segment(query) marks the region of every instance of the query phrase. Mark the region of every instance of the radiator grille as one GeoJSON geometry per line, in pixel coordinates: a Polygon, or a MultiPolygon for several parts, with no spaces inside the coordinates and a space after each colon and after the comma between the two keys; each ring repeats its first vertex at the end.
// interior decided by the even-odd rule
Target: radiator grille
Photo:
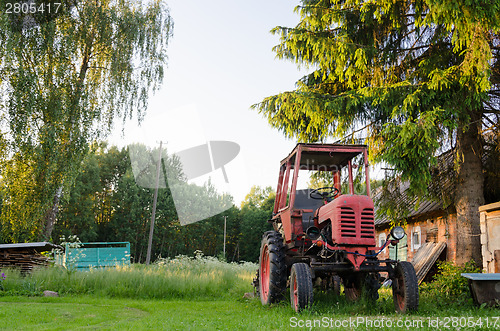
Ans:
{"type": "Polygon", "coordinates": [[[365,208],[361,213],[361,238],[375,238],[374,216],[374,212],[372,208],[365,208]]]}
{"type": "Polygon", "coordinates": [[[347,238],[355,238],[356,236],[356,227],[355,214],[351,207],[341,207],[340,222],[340,232],[342,237],[347,238]]]}
{"type": "Polygon", "coordinates": [[[373,239],[375,238],[374,215],[372,208],[366,208],[362,210],[361,214],[361,218],[360,223],[358,228],[356,225],[356,217],[355,213],[353,209],[349,207],[340,207],[340,233],[343,238],[356,238],[373,239]]]}

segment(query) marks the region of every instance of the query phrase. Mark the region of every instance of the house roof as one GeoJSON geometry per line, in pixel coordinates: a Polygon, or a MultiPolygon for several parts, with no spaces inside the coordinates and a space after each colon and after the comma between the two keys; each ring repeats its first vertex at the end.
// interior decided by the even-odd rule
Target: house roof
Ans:
{"type": "MultiPolygon", "coordinates": [[[[408,210],[408,214],[403,218],[410,218],[436,211],[445,210],[443,199],[445,199],[451,200],[455,191],[453,168],[454,155],[452,150],[444,153],[438,157],[438,163],[434,169],[433,179],[429,186],[429,191],[435,192],[439,192],[442,199],[437,199],[425,198],[418,201],[418,197],[410,197],[408,193],[410,186],[410,182],[397,182],[396,186],[397,194],[395,195],[394,202],[399,208],[408,210]]],[[[373,197],[375,204],[375,227],[391,223],[391,221],[386,215],[380,215],[377,211],[377,205],[383,200],[383,190],[379,190],[373,197]]]]}
{"type": "MultiPolygon", "coordinates": [[[[409,218],[428,213],[444,209],[443,207],[443,203],[440,201],[425,200],[420,202],[417,209],[415,209],[417,203],[417,199],[413,199],[413,201],[409,201],[408,196],[405,195],[404,200],[401,200],[397,203],[403,203],[407,206],[410,211],[406,217],[409,218]]],[[[388,224],[392,221],[385,215],[378,215],[376,212],[375,221],[375,226],[379,226],[381,225],[388,224]]],[[[377,196],[378,195],[374,196],[374,200],[377,200],[377,196]]],[[[378,210],[375,206],[375,212],[378,210]]]]}

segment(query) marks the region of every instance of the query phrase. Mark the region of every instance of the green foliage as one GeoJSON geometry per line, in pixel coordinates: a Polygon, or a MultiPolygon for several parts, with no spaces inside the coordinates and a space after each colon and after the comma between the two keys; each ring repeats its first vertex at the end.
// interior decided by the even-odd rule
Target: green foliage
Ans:
{"type": "Polygon", "coordinates": [[[4,271],[5,275],[5,279],[3,283],[3,291],[0,291],[0,296],[22,295],[29,296],[38,296],[42,295],[43,291],[42,287],[45,281],[38,279],[34,279],[27,277],[21,273],[19,269],[5,268],[4,271]]]}
{"type": "Polygon", "coordinates": [[[334,180],[332,172],[321,171],[317,171],[317,172],[312,173],[309,178],[309,181],[307,185],[310,188],[314,189],[333,186],[333,182],[334,180]]]}
{"type": "Polygon", "coordinates": [[[471,300],[471,296],[467,279],[460,274],[465,273],[476,273],[481,272],[481,269],[477,267],[471,261],[461,266],[455,265],[451,262],[442,261],[438,263],[439,274],[435,275],[433,281],[428,283],[424,283],[420,286],[422,294],[425,296],[431,297],[437,302],[444,304],[458,301],[462,302],[471,300]]]}
{"type": "MultiPolygon", "coordinates": [[[[342,330],[351,330],[356,327],[368,330],[406,330],[410,329],[435,330],[434,326],[429,324],[429,320],[440,320],[442,325],[448,319],[447,325],[463,325],[464,320],[474,326],[461,329],[479,329],[479,321],[482,321],[484,329],[487,317],[491,327],[498,315],[498,309],[487,307],[478,308],[471,303],[440,305],[435,299],[427,297],[422,298],[419,311],[405,316],[395,313],[390,289],[380,289],[380,298],[376,303],[364,301],[353,303],[346,300],[344,295],[336,296],[323,292],[315,292],[315,303],[313,309],[304,312],[299,315],[291,310],[289,299],[272,306],[262,306],[258,298],[242,299],[243,291],[250,292],[251,288],[248,279],[240,278],[235,287],[240,289],[230,294],[222,292],[214,296],[202,296],[192,297],[189,293],[194,291],[199,296],[199,289],[188,286],[184,289],[188,293],[180,297],[168,297],[155,299],[122,297],[118,296],[113,297],[103,296],[101,292],[86,295],[65,293],[57,298],[45,297],[1,296],[6,292],[0,292],[0,306],[4,329],[37,329],[44,328],[59,329],[64,322],[64,329],[94,328],[99,329],[131,329],[158,328],[172,329],[177,327],[185,329],[221,330],[230,329],[288,330],[294,329],[292,322],[320,322],[325,318],[334,323],[331,328],[342,330]],[[376,327],[376,322],[383,320],[393,323],[386,327],[376,327]],[[366,323],[353,324],[348,322],[362,318],[371,324],[366,323]],[[347,321],[344,327],[335,327],[335,322],[347,321]],[[409,326],[412,321],[416,327],[409,326]]],[[[147,272],[150,268],[143,267],[144,278],[150,281],[156,276],[160,278],[157,284],[161,285],[162,275],[147,272]]],[[[120,274],[124,277],[113,279],[123,282],[132,274],[120,274]]],[[[323,329],[328,327],[313,327],[312,329],[323,329]]]]}
{"type": "Polygon", "coordinates": [[[2,10],[0,17],[0,87],[2,94],[0,101],[0,113],[5,125],[2,135],[2,158],[0,162],[3,181],[2,189],[4,197],[1,216],[3,237],[9,241],[20,241],[50,238],[58,204],[63,194],[68,192],[86,154],[89,142],[105,136],[109,131],[115,117],[126,118],[135,114],[141,117],[146,108],[149,94],[159,88],[163,78],[163,68],[166,63],[166,47],[171,34],[172,24],[166,4],[159,0],[154,0],[147,2],[106,0],[97,2],[85,0],[63,5],[66,9],[52,19],[31,27],[25,26],[20,29],[11,29],[12,17],[2,10]]]}
{"type": "MultiPolygon", "coordinates": [[[[139,186],[134,175],[128,149],[120,149],[103,143],[92,145],[82,162],[81,169],[70,188],[70,194],[65,195],[61,202],[60,209],[53,233],[54,238],[77,236],[83,242],[105,241],[127,241],[131,243],[131,257],[133,262],[145,262],[153,196],[153,190],[139,186]]],[[[257,261],[262,234],[272,226],[266,221],[270,219],[274,203],[274,191],[269,187],[263,189],[258,187],[253,187],[240,209],[234,206],[220,214],[195,223],[182,226],[177,218],[176,209],[168,184],[166,188],[159,188],[152,252],[152,256],[168,258],[182,254],[187,255],[199,249],[211,256],[221,256],[223,251],[224,233],[224,216],[227,216],[226,261],[257,261]]],[[[195,195],[201,202],[196,208],[202,205],[201,200],[211,197],[217,197],[218,193],[210,186],[201,187],[190,185],[185,187],[186,193],[195,195]]],[[[178,162],[165,152],[163,156],[165,169],[180,182],[184,180],[178,162]]],[[[158,153],[143,147],[137,148],[156,155],[158,153]]],[[[61,239],[55,239],[53,243],[62,244],[61,239]]],[[[220,199],[229,199],[226,195],[220,199]]],[[[19,221],[12,224],[24,224],[19,221]]]]}
{"type": "MultiPolygon", "coordinates": [[[[491,328],[498,315],[498,310],[492,308],[476,309],[470,306],[463,306],[456,308],[433,309],[406,316],[397,315],[392,311],[380,315],[365,309],[359,304],[350,304],[340,300],[331,299],[328,303],[312,311],[306,311],[299,315],[291,311],[288,301],[271,307],[262,306],[259,299],[226,298],[205,300],[180,299],[176,300],[153,300],[118,298],[105,298],[88,296],[69,296],[54,298],[32,297],[0,297],[0,308],[3,316],[2,327],[8,330],[18,329],[27,330],[52,329],[89,329],[138,330],[149,328],[201,330],[292,330],[296,329],[319,330],[327,329],[346,330],[360,329],[365,330],[435,330],[440,328],[430,325],[429,320],[446,322],[450,329],[457,329],[459,325],[464,325],[463,320],[474,322],[475,327],[459,327],[466,330],[481,329],[475,323],[481,320],[483,324],[482,329],[487,329],[486,324],[487,319],[491,328]],[[375,323],[384,321],[391,326],[381,327],[375,323]],[[320,324],[324,319],[332,322],[333,326],[320,324]],[[315,323],[321,327],[305,326],[306,322],[315,323]],[[350,322],[359,318],[366,322],[359,323],[350,322]],[[335,327],[335,323],[342,324],[343,320],[345,327],[335,327]]],[[[372,311],[383,302],[371,306],[372,311]]],[[[392,300],[388,295],[388,301],[392,300]]]]}
{"type": "Polygon", "coordinates": [[[73,186],[70,189],[70,194],[66,195],[61,204],[57,223],[54,229],[53,237],[56,238],[63,236],[77,235],[84,242],[91,242],[97,240],[99,233],[99,225],[109,223],[112,217],[114,205],[112,204],[114,192],[119,180],[129,166],[128,154],[126,149],[119,150],[114,146],[109,147],[103,143],[101,144],[95,144],[90,147],[91,151],[86,156],[82,162],[80,171],[75,179],[73,186]]]}
{"type": "MultiPolygon", "coordinates": [[[[363,158],[359,157],[353,159],[353,176],[354,192],[355,194],[366,195],[366,175],[364,171],[363,158]]],[[[307,185],[310,188],[314,189],[333,186],[334,179],[333,177],[333,173],[329,171],[315,171],[310,174],[309,181],[307,185]]],[[[341,193],[346,194],[349,190],[349,185],[348,174],[345,170],[341,175],[341,193]]],[[[376,189],[382,185],[382,180],[370,179],[370,188],[372,195],[376,189]]]]}
{"type": "MultiPolygon", "coordinates": [[[[470,301],[442,301],[443,294],[430,295],[426,292],[422,293],[418,311],[404,317],[394,311],[391,288],[379,289],[380,297],[376,302],[364,300],[357,302],[348,302],[344,294],[338,296],[322,291],[314,291],[315,307],[298,315],[290,307],[289,299],[270,307],[261,305],[259,298],[242,299],[243,293],[252,291],[251,282],[257,266],[249,263],[241,264],[227,263],[198,254],[193,257],[182,256],[172,259],[161,259],[151,266],[137,265],[117,268],[95,269],[88,272],[79,272],[69,281],[62,270],[55,268],[43,268],[24,278],[16,271],[7,270],[7,292],[0,291],[0,310],[4,319],[2,327],[9,329],[24,329],[59,328],[63,322],[65,328],[75,329],[84,327],[124,329],[138,329],[163,325],[170,330],[175,325],[195,329],[226,329],[230,328],[287,330],[292,328],[291,321],[321,321],[325,316],[334,321],[347,321],[362,318],[373,323],[382,319],[393,323],[385,329],[408,330],[408,324],[400,325],[395,322],[421,322],[417,327],[426,330],[436,330],[428,319],[444,321],[448,317],[450,326],[457,321],[464,320],[478,327],[477,322],[495,321],[499,310],[492,307],[477,307],[470,301]],[[61,296],[56,298],[39,297],[42,290],[57,290],[61,296]],[[32,290],[24,292],[23,288],[32,290]]],[[[358,326],[366,325],[365,329],[381,329],[361,322],[358,326]]],[[[352,323],[340,329],[353,330],[352,323]]]]}
{"type": "Polygon", "coordinates": [[[3,283],[6,278],[5,274],[3,271],[0,276],[0,290],[4,290],[4,286],[3,283]]]}
{"type": "Polygon", "coordinates": [[[271,218],[274,205],[275,193],[271,187],[262,188],[254,185],[242,203],[240,214],[240,233],[239,240],[240,256],[241,260],[248,261],[257,262],[259,257],[261,241],[263,233],[273,228],[267,221],[271,218]]]}
{"type": "Polygon", "coordinates": [[[272,187],[268,186],[264,188],[259,187],[255,185],[251,187],[250,192],[246,195],[244,200],[241,205],[241,209],[252,207],[262,208],[267,210],[274,208],[274,203],[275,193],[272,187]]]}

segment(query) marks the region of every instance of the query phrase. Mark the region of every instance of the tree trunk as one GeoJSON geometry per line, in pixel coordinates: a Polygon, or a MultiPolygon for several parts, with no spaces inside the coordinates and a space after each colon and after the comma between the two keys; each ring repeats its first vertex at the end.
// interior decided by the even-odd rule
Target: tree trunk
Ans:
{"type": "Polygon", "coordinates": [[[457,150],[458,166],[455,204],[457,215],[457,236],[456,259],[457,264],[461,265],[469,261],[475,260],[477,266],[482,266],[482,260],[480,238],[480,217],[478,207],[484,204],[484,178],[482,168],[482,146],[480,133],[481,127],[481,114],[475,112],[471,114],[470,124],[467,126],[463,125],[459,125],[457,135],[457,150]]]}
{"type": "Polygon", "coordinates": [[[48,241],[50,241],[52,232],[54,227],[58,211],[59,205],[62,195],[63,185],[61,185],[57,190],[55,195],[54,198],[52,207],[48,210],[45,216],[45,227],[43,235],[43,240],[48,241]]]}

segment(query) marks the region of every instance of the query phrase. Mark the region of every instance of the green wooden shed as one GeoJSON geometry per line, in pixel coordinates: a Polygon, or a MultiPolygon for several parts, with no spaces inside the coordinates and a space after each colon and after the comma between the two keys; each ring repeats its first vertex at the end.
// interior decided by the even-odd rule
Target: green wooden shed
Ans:
{"type": "Polygon", "coordinates": [[[91,242],[89,243],[81,243],[79,248],[75,248],[71,247],[71,244],[66,244],[63,260],[63,265],[82,270],[93,268],[126,265],[130,264],[130,242],[91,242]]]}

